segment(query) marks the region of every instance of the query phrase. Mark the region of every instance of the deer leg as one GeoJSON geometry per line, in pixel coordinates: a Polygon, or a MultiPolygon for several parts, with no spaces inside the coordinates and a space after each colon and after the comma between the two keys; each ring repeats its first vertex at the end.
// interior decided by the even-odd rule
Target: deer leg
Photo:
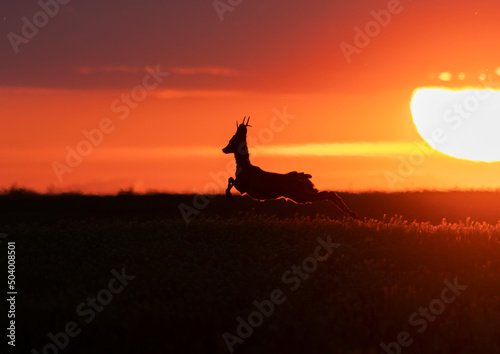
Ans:
{"type": "Polygon", "coordinates": [[[340,197],[334,192],[320,192],[319,195],[330,201],[331,201],[340,209],[345,213],[351,217],[358,220],[361,220],[358,214],[354,211],[350,210],[340,197]]]}
{"type": "Polygon", "coordinates": [[[226,196],[227,199],[233,201],[234,199],[230,191],[231,191],[231,189],[234,185],[235,180],[231,177],[228,180],[228,186],[225,192],[226,196]]]}

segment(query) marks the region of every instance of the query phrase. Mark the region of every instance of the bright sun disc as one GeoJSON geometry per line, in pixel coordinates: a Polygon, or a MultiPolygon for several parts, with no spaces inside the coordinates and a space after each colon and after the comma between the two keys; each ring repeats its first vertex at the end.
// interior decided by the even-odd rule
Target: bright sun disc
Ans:
{"type": "Polygon", "coordinates": [[[442,88],[420,88],[414,91],[411,103],[411,110],[414,122],[419,133],[430,146],[443,153],[456,158],[487,162],[500,161],[500,91],[485,89],[470,89],[454,90],[442,88]]]}

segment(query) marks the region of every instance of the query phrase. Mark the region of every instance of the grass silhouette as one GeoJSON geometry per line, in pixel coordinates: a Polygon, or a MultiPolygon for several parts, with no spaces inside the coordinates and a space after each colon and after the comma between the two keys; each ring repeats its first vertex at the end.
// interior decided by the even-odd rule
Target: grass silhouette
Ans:
{"type": "MultiPolygon", "coordinates": [[[[81,333],[70,341],[64,353],[161,353],[229,353],[221,336],[226,332],[235,334],[238,316],[244,317],[256,309],[252,302],[267,299],[275,288],[283,288],[287,298],[243,344],[234,346],[237,353],[308,353],[383,353],[380,344],[395,341],[401,331],[409,332],[414,342],[403,353],[444,353],[499,352],[500,309],[499,305],[500,282],[500,226],[497,215],[500,192],[420,192],[391,194],[342,194],[342,198],[358,211],[365,221],[346,220],[338,209],[329,202],[299,205],[283,200],[262,203],[246,197],[237,197],[233,204],[222,196],[211,197],[209,205],[186,225],[178,209],[179,203],[191,203],[193,196],[160,194],[138,195],[127,193],[115,196],[43,195],[32,193],[10,193],[0,196],[0,231],[16,242],[18,303],[17,330],[19,350],[27,353],[33,348],[39,351],[50,341],[46,334],[61,332],[68,321],[78,322],[81,333]],[[123,267],[136,278],[87,325],[76,313],[77,305],[107,286],[111,270],[123,267]],[[282,281],[283,273],[310,256],[320,238],[329,236],[340,246],[292,293],[282,281]],[[410,315],[440,296],[444,281],[456,279],[468,288],[420,333],[409,322],[410,315]]],[[[6,252],[1,252],[0,262],[6,264],[6,252]]]]}

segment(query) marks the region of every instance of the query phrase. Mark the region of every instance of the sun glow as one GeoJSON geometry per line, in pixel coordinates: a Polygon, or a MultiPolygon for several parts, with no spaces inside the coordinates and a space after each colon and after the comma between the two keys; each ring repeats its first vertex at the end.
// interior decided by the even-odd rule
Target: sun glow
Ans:
{"type": "Polygon", "coordinates": [[[455,90],[444,88],[420,88],[414,91],[411,103],[411,110],[414,123],[419,133],[430,146],[443,153],[456,158],[485,162],[500,161],[500,91],[488,89],[470,88],[455,90]]]}

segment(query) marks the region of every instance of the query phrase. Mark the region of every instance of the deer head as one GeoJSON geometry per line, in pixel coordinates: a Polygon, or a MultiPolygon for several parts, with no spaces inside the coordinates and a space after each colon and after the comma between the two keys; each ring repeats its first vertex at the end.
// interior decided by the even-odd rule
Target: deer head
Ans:
{"type": "Polygon", "coordinates": [[[247,127],[252,127],[248,124],[250,118],[249,116],[245,124],[246,115],[241,124],[236,123],[237,128],[236,132],[230,140],[228,144],[222,151],[227,154],[231,153],[235,153],[239,151],[242,147],[244,142],[245,149],[246,147],[246,143],[247,127]]]}

